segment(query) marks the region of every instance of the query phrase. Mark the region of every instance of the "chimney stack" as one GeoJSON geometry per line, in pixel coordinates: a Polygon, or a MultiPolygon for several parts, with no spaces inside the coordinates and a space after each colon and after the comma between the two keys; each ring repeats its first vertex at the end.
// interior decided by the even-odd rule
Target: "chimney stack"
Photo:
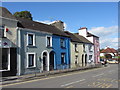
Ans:
{"type": "Polygon", "coordinates": [[[63,31],[64,31],[64,22],[63,22],[59,20],[57,21],[55,21],[50,25],[54,26],[59,29],[63,31]]]}
{"type": "Polygon", "coordinates": [[[81,35],[85,37],[87,37],[87,28],[85,27],[81,27],[79,30],[79,35],[81,35]]]}

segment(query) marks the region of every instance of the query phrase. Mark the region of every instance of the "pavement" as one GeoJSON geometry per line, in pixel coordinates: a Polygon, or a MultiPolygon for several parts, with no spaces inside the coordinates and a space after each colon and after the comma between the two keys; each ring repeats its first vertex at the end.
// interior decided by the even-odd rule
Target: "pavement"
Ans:
{"type": "Polygon", "coordinates": [[[37,79],[43,78],[53,75],[59,74],[72,72],[84,70],[89,69],[97,68],[101,68],[103,66],[100,64],[95,64],[97,65],[93,65],[84,67],[80,67],[73,69],[58,70],[50,71],[49,72],[37,73],[25,75],[17,76],[3,77],[0,78],[0,81],[2,85],[4,85],[8,84],[21,82],[26,81],[37,79]]]}
{"type": "Polygon", "coordinates": [[[67,73],[57,74],[43,78],[35,79],[27,81],[15,83],[10,84],[2,85],[2,88],[112,88],[114,90],[114,88],[118,89],[118,83],[120,80],[119,78],[118,80],[118,65],[116,64],[111,64],[106,67],[90,69],[81,71],[71,72],[67,73]]]}

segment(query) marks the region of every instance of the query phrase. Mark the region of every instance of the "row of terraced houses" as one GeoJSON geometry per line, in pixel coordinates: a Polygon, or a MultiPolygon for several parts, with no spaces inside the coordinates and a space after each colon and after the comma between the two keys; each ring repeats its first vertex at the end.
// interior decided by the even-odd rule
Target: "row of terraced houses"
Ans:
{"type": "Polygon", "coordinates": [[[99,63],[99,37],[92,34],[88,32],[87,28],[85,27],[80,28],[77,33],[72,33],[66,30],[64,30],[64,22],[63,22],[59,20],[52,23],[48,25],[43,23],[30,20],[21,18],[17,18],[12,15],[6,8],[2,7],[0,7],[2,11],[2,13],[0,13],[0,65],[0,73],[1,71],[3,76],[20,75],[31,74],[36,72],[37,73],[41,73],[45,71],[58,70],[72,68],[89,66],[90,65],[94,65],[99,63]]]}

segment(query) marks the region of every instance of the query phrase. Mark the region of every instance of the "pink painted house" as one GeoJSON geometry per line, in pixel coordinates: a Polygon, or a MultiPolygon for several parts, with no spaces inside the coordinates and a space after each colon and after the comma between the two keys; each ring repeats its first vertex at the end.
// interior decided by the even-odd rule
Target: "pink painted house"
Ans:
{"type": "Polygon", "coordinates": [[[83,27],[79,29],[79,35],[81,35],[88,39],[90,41],[94,44],[94,63],[97,64],[100,62],[100,50],[99,37],[93,34],[92,34],[89,32],[88,31],[86,27],[83,27]]]}

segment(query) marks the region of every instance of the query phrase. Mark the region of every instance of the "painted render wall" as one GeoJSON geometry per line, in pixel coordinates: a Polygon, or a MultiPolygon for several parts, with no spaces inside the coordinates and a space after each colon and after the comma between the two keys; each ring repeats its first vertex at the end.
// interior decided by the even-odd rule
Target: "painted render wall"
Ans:
{"type": "Polygon", "coordinates": [[[0,25],[4,25],[6,26],[4,27],[9,29],[8,33],[7,31],[6,34],[7,39],[9,39],[12,43],[12,47],[16,47],[16,37],[17,39],[16,35],[17,33],[16,32],[17,24],[17,20],[5,18],[0,17],[0,22],[1,20],[0,25]]]}
{"type": "Polygon", "coordinates": [[[94,37],[93,41],[94,39],[94,47],[95,49],[94,50],[96,63],[99,63],[100,61],[100,49],[99,38],[94,37]]]}
{"type": "Polygon", "coordinates": [[[54,63],[55,61],[54,65],[54,69],[62,69],[70,67],[68,65],[69,63],[70,65],[70,38],[66,37],[59,36],[55,35],[52,36],[53,42],[52,40],[53,46],[53,50],[55,53],[55,59],[54,63]],[[61,53],[65,53],[66,54],[65,57],[65,64],[67,64],[67,67],[66,65],[61,65],[61,53]],[[60,41],[61,38],[65,39],[65,48],[61,48],[60,41]]]}
{"type": "Polygon", "coordinates": [[[96,64],[99,63],[100,59],[99,55],[100,57],[100,53],[99,48],[100,48],[99,43],[99,38],[91,36],[92,37],[85,37],[89,40],[93,43],[94,43],[94,59],[96,64]]]}
{"type": "Polygon", "coordinates": [[[70,46],[71,50],[70,48],[71,52],[71,56],[70,54],[71,58],[71,68],[75,68],[79,66],[82,66],[82,54],[84,54],[83,49],[83,44],[81,43],[74,42],[70,42],[70,46]],[[78,65],[75,65],[75,58],[76,54],[78,57],[78,65]],[[77,48],[78,52],[75,51],[75,44],[77,44],[77,48]]]}
{"type": "MultiPolygon", "coordinates": [[[[48,55],[49,55],[49,54],[52,50],[52,48],[47,48],[46,45],[46,36],[52,36],[52,34],[40,32],[35,31],[28,29],[26,29],[22,30],[24,29],[19,29],[18,32],[18,44],[19,48],[17,49],[19,49],[18,54],[18,75],[27,74],[38,72],[42,72],[42,58],[41,56],[42,52],[47,51],[48,55]],[[36,54],[36,67],[34,68],[28,68],[26,67],[27,65],[26,66],[27,62],[27,55],[25,55],[29,52],[35,52],[36,54]],[[35,35],[35,41],[36,45],[32,47],[26,46],[27,44],[27,33],[34,33],[35,35]]],[[[47,68],[49,65],[48,63],[48,65],[47,68]]]]}
{"type": "Polygon", "coordinates": [[[87,44],[86,42],[85,47],[84,58],[85,60],[85,54],[87,54],[87,65],[95,64],[94,63],[94,47],[93,44],[87,44]],[[90,60],[93,60],[93,62],[91,63],[89,63],[89,56],[92,55],[92,59],[90,60]],[[90,52],[89,47],[89,46],[92,45],[92,48],[90,52]]]}
{"type": "Polygon", "coordinates": [[[85,56],[87,53],[87,66],[93,64],[94,64],[94,52],[94,48],[93,44],[82,43],[77,43],[78,45],[78,52],[75,52],[75,46],[74,46],[76,42],[72,42],[70,43],[71,51],[71,68],[73,68],[85,66],[85,56]],[[78,55],[78,64],[76,67],[75,62],[75,55],[78,55]],[[89,55],[92,55],[92,59],[90,60],[93,60],[93,62],[91,63],[89,63],[89,55]],[[92,50],[91,48],[92,52],[89,50],[89,46],[92,45],[92,50]],[[85,45],[85,50],[84,52],[83,44],[85,45]],[[82,61],[82,54],[83,56],[83,64],[82,61]]]}

